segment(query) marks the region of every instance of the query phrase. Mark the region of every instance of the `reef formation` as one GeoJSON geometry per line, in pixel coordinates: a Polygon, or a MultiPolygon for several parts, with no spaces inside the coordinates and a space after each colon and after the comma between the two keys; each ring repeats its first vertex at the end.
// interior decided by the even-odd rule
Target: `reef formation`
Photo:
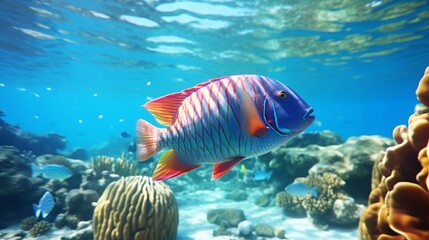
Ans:
{"type": "Polygon", "coordinates": [[[178,210],[176,201],[172,192],[165,184],[159,181],[155,183],[150,177],[136,176],[127,177],[111,183],[106,189],[101,197],[98,201],[94,214],[93,220],[94,238],[102,240],[109,239],[145,239],[150,240],[163,239],[167,240],[172,239],[176,239],[178,223],[178,210]]]}
{"type": "Polygon", "coordinates": [[[414,113],[409,117],[408,126],[402,125],[396,127],[393,131],[393,135],[396,145],[388,148],[382,153],[379,159],[374,165],[372,177],[372,190],[369,196],[368,207],[361,216],[359,227],[360,240],[420,240],[429,239],[429,179],[428,175],[429,159],[429,66],[419,83],[416,93],[418,99],[423,105],[417,105],[414,113]]]}

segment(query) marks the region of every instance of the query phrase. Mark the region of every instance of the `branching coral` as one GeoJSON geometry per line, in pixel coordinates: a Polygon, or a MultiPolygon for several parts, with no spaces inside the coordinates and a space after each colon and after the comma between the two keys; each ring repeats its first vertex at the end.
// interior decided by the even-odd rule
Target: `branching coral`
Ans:
{"type": "Polygon", "coordinates": [[[360,239],[364,240],[383,239],[397,239],[418,240],[429,239],[429,200],[428,185],[429,179],[428,175],[429,159],[428,153],[429,145],[429,115],[427,107],[429,106],[429,67],[428,67],[418,86],[416,93],[419,100],[427,106],[426,108],[419,106],[414,114],[410,116],[408,123],[408,128],[405,126],[399,126],[394,129],[393,137],[398,145],[387,148],[385,153],[381,153],[381,158],[377,165],[378,170],[373,170],[373,188],[369,197],[369,205],[361,217],[360,228],[360,239]]]}
{"type": "Polygon", "coordinates": [[[277,193],[276,198],[276,205],[284,209],[285,213],[290,216],[295,217],[304,217],[306,216],[306,212],[303,206],[302,207],[302,202],[303,198],[301,197],[295,197],[291,195],[284,191],[277,193]]]}
{"type": "Polygon", "coordinates": [[[310,187],[319,187],[319,194],[318,198],[308,197],[304,198],[302,204],[306,211],[308,216],[312,219],[317,223],[321,221],[327,223],[325,217],[331,214],[335,200],[340,199],[345,199],[346,195],[341,190],[345,183],[342,179],[335,174],[331,173],[325,173],[321,175],[311,175],[305,178],[298,178],[296,181],[302,182],[306,184],[310,187]]]}
{"type": "Polygon", "coordinates": [[[52,225],[48,222],[44,220],[42,220],[34,225],[29,231],[30,236],[35,237],[42,235],[48,232],[51,226],[52,225]]]}
{"type": "Polygon", "coordinates": [[[313,223],[321,227],[326,227],[336,222],[333,211],[334,203],[337,200],[345,200],[347,197],[342,189],[345,183],[338,175],[331,173],[325,173],[321,175],[310,175],[304,178],[297,178],[295,181],[304,183],[311,188],[315,187],[319,187],[319,196],[315,198],[311,196],[303,197],[292,196],[286,192],[277,193],[276,200],[277,205],[284,208],[286,213],[295,216],[307,215],[313,223]]]}
{"type": "Polygon", "coordinates": [[[163,182],[153,182],[151,178],[140,176],[130,176],[111,183],[106,189],[100,198],[95,209],[93,219],[94,239],[176,239],[178,223],[178,210],[175,198],[171,190],[163,182]]]}
{"type": "Polygon", "coordinates": [[[37,224],[37,219],[33,216],[29,217],[28,217],[24,219],[23,219],[20,225],[20,227],[21,229],[26,231],[30,229],[36,224],[37,224]]]}
{"type": "Polygon", "coordinates": [[[97,156],[92,160],[93,170],[97,178],[99,178],[103,176],[103,172],[106,171],[112,174],[116,174],[120,176],[132,176],[141,174],[141,172],[138,168],[137,163],[133,162],[130,161],[123,156],[115,160],[113,157],[103,156],[97,156]]]}

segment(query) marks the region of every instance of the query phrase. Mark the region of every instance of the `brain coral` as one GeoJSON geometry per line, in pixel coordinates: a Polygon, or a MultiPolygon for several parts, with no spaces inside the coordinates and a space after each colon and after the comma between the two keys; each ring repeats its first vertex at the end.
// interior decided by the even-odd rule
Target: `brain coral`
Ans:
{"type": "Polygon", "coordinates": [[[409,117],[408,126],[399,126],[394,129],[393,137],[398,145],[387,148],[385,152],[381,154],[381,158],[376,164],[373,174],[373,183],[372,190],[369,197],[369,206],[362,215],[359,227],[360,231],[360,239],[364,240],[371,239],[385,240],[383,239],[420,240],[429,239],[429,199],[428,186],[429,180],[428,176],[429,158],[428,152],[429,144],[429,67],[427,67],[416,92],[418,98],[426,107],[418,106],[414,114],[409,117]]]}
{"type": "Polygon", "coordinates": [[[95,210],[93,219],[94,239],[104,240],[115,239],[143,239],[147,240],[152,239],[176,239],[178,223],[178,210],[175,198],[168,186],[161,182],[153,182],[151,178],[144,176],[130,176],[111,183],[106,189],[98,201],[95,210]]]}

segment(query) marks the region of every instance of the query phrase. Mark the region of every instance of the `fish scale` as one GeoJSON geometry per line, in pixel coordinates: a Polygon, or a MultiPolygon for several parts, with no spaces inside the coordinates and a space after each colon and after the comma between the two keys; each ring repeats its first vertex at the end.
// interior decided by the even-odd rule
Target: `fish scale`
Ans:
{"type": "Polygon", "coordinates": [[[254,75],[237,75],[210,80],[179,92],[170,94],[153,100],[144,105],[155,117],[162,124],[169,126],[163,129],[156,128],[144,120],[139,120],[137,126],[138,152],[140,159],[145,160],[162,149],[169,149],[160,158],[153,177],[154,180],[163,180],[183,174],[192,170],[203,164],[214,164],[212,179],[216,179],[224,175],[236,164],[243,159],[263,154],[281,145],[301,132],[313,122],[314,118],[311,114],[313,110],[295,92],[279,82],[265,77],[254,75]]]}
{"type": "MultiPolygon", "coordinates": [[[[200,147],[205,144],[213,146],[217,149],[228,150],[225,152],[221,152],[218,155],[210,149],[206,150],[209,155],[227,159],[232,157],[231,154],[240,154],[243,149],[239,147],[248,142],[248,139],[242,137],[240,131],[241,127],[238,121],[239,110],[237,105],[231,107],[233,104],[230,99],[237,100],[235,90],[240,79],[233,79],[233,81],[224,82],[220,82],[216,85],[206,86],[204,90],[196,93],[190,96],[189,101],[185,101],[179,110],[179,120],[173,126],[179,125],[188,127],[184,127],[187,140],[185,144],[191,149],[188,153],[181,155],[185,159],[199,159],[205,162],[211,162],[212,159],[204,159],[205,149],[200,147]],[[214,119],[221,130],[219,138],[215,138],[212,136],[205,138],[201,137],[203,130],[204,120],[209,121],[203,118],[204,112],[210,112],[215,111],[219,113],[220,117],[214,119]],[[219,97],[218,100],[210,97],[217,104],[213,105],[201,105],[204,104],[202,93],[205,90],[211,95],[215,94],[219,97]],[[180,122],[180,116],[187,116],[180,122]],[[228,126],[226,129],[221,126],[228,126]],[[217,88],[217,93],[213,90],[217,88]],[[227,104],[220,104],[224,102],[227,104]]],[[[178,134],[174,134],[172,128],[166,129],[168,138],[160,141],[166,143],[162,145],[168,147],[172,147],[173,143],[180,140],[178,134]]],[[[214,126],[210,123],[209,125],[211,129],[214,126]]],[[[214,130],[214,132],[219,132],[219,130],[214,130]]],[[[248,85],[242,85],[248,88],[248,85]]],[[[188,163],[196,163],[192,161],[188,163]]]]}

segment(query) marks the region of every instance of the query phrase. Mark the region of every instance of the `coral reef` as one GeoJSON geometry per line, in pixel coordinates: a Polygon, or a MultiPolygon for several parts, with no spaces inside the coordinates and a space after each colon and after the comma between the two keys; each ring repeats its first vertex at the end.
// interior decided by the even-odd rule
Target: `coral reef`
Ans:
{"type": "Polygon", "coordinates": [[[284,191],[282,191],[276,194],[276,205],[284,209],[285,214],[288,215],[292,217],[305,217],[306,215],[306,211],[302,205],[302,202],[303,198],[301,197],[295,197],[291,195],[284,191]]]}
{"type": "Polygon", "coordinates": [[[408,121],[408,127],[402,125],[396,127],[393,131],[393,137],[397,145],[388,148],[382,153],[373,173],[372,190],[369,196],[368,207],[361,216],[359,227],[360,239],[364,240],[383,239],[409,239],[418,240],[429,239],[429,195],[428,191],[429,179],[428,175],[429,159],[428,151],[429,145],[429,66],[419,83],[416,93],[417,97],[427,107],[417,106],[414,114],[411,115],[408,121]]]}
{"type": "Polygon", "coordinates": [[[27,231],[31,229],[38,221],[37,220],[34,216],[30,216],[32,217],[28,217],[22,220],[20,226],[21,229],[27,231]]]}
{"type": "Polygon", "coordinates": [[[178,223],[178,210],[175,198],[171,190],[163,182],[153,182],[151,178],[144,176],[130,176],[111,183],[103,193],[98,202],[94,212],[93,223],[94,235],[94,239],[176,239],[178,223]]]}
{"type": "Polygon", "coordinates": [[[343,190],[344,182],[340,177],[332,173],[324,173],[321,175],[316,175],[312,174],[304,178],[297,178],[295,181],[304,183],[311,188],[315,187],[319,187],[319,196],[315,198],[311,196],[301,197],[293,196],[286,192],[282,191],[277,194],[276,199],[277,206],[284,208],[285,213],[294,217],[300,217],[307,216],[312,223],[321,228],[327,228],[330,226],[349,227],[355,225],[359,221],[359,217],[363,210],[363,206],[355,203],[354,199],[346,195],[343,190]]]}
{"type": "Polygon", "coordinates": [[[31,152],[37,156],[44,154],[57,154],[57,150],[61,150],[65,148],[67,142],[64,136],[54,133],[50,133],[46,135],[40,135],[27,132],[23,131],[17,126],[13,126],[4,121],[0,115],[0,145],[4,145],[13,146],[18,149],[31,152]]]}
{"type": "Polygon", "coordinates": [[[366,199],[368,194],[371,190],[370,188],[371,170],[374,163],[378,158],[380,152],[393,144],[393,140],[378,136],[361,136],[357,137],[350,137],[347,141],[337,145],[321,146],[316,143],[303,147],[288,147],[284,146],[274,151],[259,158],[260,161],[264,162],[273,173],[273,179],[278,186],[285,186],[296,178],[306,176],[309,174],[318,175],[328,172],[334,173],[341,177],[346,183],[344,190],[350,194],[353,198],[361,200],[366,199]]]}
{"type": "Polygon", "coordinates": [[[40,236],[48,232],[51,226],[51,225],[48,221],[42,220],[34,225],[29,231],[30,236],[35,237],[40,236]]]}
{"type": "Polygon", "coordinates": [[[26,217],[32,214],[32,210],[28,206],[37,201],[45,190],[38,188],[43,184],[44,180],[37,178],[31,178],[29,164],[32,160],[32,157],[11,146],[0,146],[0,211],[3,215],[0,219],[0,229],[6,226],[10,223],[26,217]]]}
{"type": "Polygon", "coordinates": [[[132,162],[127,159],[122,155],[121,157],[115,160],[115,158],[106,156],[98,156],[92,159],[93,170],[96,177],[101,177],[103,172],[103,171],[107,171],[111,174],[116,174],[120,176],[133,176],[141,174],[140,170],[137,166],[137,162],[132,162]]]}

